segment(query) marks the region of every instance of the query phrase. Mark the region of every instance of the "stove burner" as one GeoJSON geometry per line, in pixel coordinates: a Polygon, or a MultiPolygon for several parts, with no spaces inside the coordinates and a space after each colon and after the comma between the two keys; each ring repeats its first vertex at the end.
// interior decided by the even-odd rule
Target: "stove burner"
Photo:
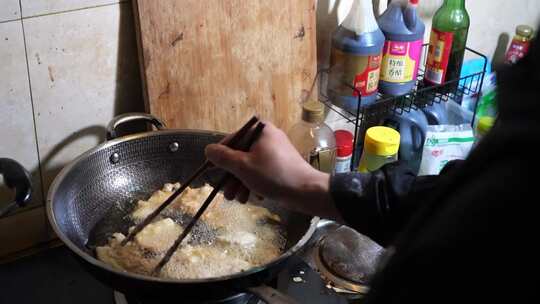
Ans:
{"type": "Polygon", "coordinates": [[[368,289],[367,285],[371,277],[375,272],[378,259],[384,250],[383,248],[365,236],[346,226],[342,226],[326,234],[318,243],[314,255],[314,259],[319,272],[339,289],[343,289],[361,293],[366,293],[368,289]]]}
{"type": "MultiPolygon", "coordinates": [[[[241,293],[222,300],[207,302],[197,302],[197,304],[259,304],[263,303],[257,298],[251,294],[241,293]]],[[[159,304],[158,302],[150,301],[142,301],[138,299],[125,295],[117,291],[114,291],[114,303],[117,304],[159,304]]],[[[180,299],[174,303],[166,303],[169,304],[195,304],[195,302],[185,302],[180,299]]]]}

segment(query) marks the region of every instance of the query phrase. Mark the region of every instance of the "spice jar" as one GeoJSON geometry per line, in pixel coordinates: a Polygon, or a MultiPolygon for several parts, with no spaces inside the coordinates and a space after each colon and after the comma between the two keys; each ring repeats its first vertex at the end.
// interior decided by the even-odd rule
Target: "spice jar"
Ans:
{"type": "Polygon", "coordinates": [[[343,173],[350,172],[353,148],[353,134],[346,130],[338,130],[334,132],[336,140],[337,153],[335,169],[335,173],[343,173]]]}

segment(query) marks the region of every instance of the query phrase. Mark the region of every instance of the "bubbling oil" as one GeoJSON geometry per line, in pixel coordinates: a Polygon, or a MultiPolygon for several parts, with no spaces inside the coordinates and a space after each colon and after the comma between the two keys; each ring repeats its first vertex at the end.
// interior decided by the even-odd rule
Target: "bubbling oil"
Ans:
{"type": "MultiPolygon", "coordinates": [[[[197,279],[224,276],[248,270],[268,263],[281,255],[286,245],[286,237],[280,223],[280,218],[265,208],[248,203],[244,204],[234,201],[226,201],[223,194],[219,193],[194,228],[159,274],[160,277],[176,279],[197,279]]],[[[99,259],[121,270],[146,275],[150,275],[169,247],[182,232],[183,228],[196,212],[213,188],[209,184],[199,188],[187,188],[156,220],[141,231],[134,240],[121,247],[120,242],[126,237],[121,233],[114,233],[106,245],[97,247],[96,254],[99,259]]],[[[165,184],[163,188],[155,192],[149,199],[138,201],[129,216],[136,223],[141,221],[160,205],[180,184],[165,184]]]]}

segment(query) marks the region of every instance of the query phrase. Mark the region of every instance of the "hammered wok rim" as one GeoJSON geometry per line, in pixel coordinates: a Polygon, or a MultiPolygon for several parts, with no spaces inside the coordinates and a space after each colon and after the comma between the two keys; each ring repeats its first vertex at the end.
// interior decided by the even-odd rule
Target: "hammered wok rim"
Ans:
{"type": "Polygon", "coordinates": [[[46,207],[47,216],[54,231],[63,243],[72,251],[87,262],[95,266],[123,277],[155,283],[176,284],[190,284],[207,283],[224,282],[229,280],[238,279],[263,271],[274,266],[288,258],[304,246],[309,240],[316,229],[317,224],[320,218],[315,216],[311,218],[309,227],[301,238],[283,254],[266,264],[250,268],[249,270],[225,276],[199,279],[186,279],[180,280],[148,276],[129,272],[116,269],[82,250],[69,239],[59,227],[53,209],[53,199],[60,184],[64,181],[65,177],[77,163],[95,153],[106,148],[128,141],[149,137],[182,133],[186,132],[210,135],[226,135],[222,132],[192,129],[168,129],[166,130],[150,131],[116,138],[112,140],[106,141],[91,149],[85,152],[66,165],[54,179],[47,194],[46,207]]]}

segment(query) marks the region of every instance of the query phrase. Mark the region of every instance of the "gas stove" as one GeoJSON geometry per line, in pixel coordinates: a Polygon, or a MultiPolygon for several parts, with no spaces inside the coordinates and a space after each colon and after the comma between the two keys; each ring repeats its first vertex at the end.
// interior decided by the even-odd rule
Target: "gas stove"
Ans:
{"type": "MultiPolygon", "coordinates": [[[[384,250],[372,241],[349,228],[328,220],[321,220],[313,237],[302,252],[290,259],[289,266],[280,272],[276,279],[268,284],[299,302],[314,304],[331,303],[335,304],[360,303],[368,288],[367,284],[374,269],[377,260],[384,250]]],[[[159,304],[151,301],[144,301],[114,291],[94,279],[82,269],[67,248],[60,247],[5,265],[0,265],[0,286],[4,289],[0,293],[0,303],[9,303],[15,300],[19,303],[45,303],[54,300],[55,303],[72,303],[159,304]]],[[[228,304],[254,304],[265,303],[252,295],[241,293],[227,299],[211,303],[228,304]]],[[[185,303],[179,294],[177,303],[185,303]]]]}
{"type": "MultiPolygon", "coordinates": [[[[218,301],[214,301],[209,303],[216,304],[265,304],[254,296],[249,294],[241,293],[236,295],[229,298],[218,301]]],[[[117,291],[114,291],[114,304],[151,304],[147,301],[144,301],[121,293],[117,291]]],[[[178,302],[183,304],[186,302],[182,302],[180,297],[178,302]]]]}

